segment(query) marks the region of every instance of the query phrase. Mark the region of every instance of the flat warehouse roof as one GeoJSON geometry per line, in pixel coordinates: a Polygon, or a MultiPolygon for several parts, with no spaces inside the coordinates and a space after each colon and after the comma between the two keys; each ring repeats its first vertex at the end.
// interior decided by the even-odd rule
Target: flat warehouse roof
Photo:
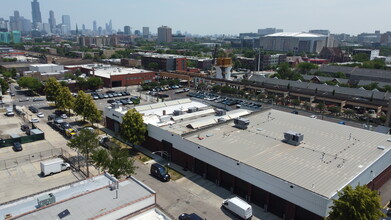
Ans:
{"type": "MultiPolygon", "coordinates": [[[[111,180],[109,177],[102,175],[96,177],[56,189],[30,197],[19,200],[12,203],[1,206],[0,211],[1,216],[5,216],[6,214],[10,214],[14,217],[19,216],[18,219],[58,219],[61,212],[68,210],[71,214],[65,219],[87,219],[107,215],[120,209],[142,200],[155,196],[155,192],[136,180],[132,178],[119,182],[118,193],[118,198],[115,190],[110,190],[108,186],[111,180]],[[37,199],[50,193],[54,194],[56,201],[53,205],[44,207],[37,209],[37,199]]],[[[141,202],[140,209],[145,208],[141,202]]]]}
{"type": "Polygon", "coordinates": [[[321,195],[330,199],[335,193],[349,183],[381,157],[389,155],[391,143],[387,141],[388,135],[320,120],[275,110],[267,110],[260,112],[243,116],[251,122],[245,131],[235,127],[232,121],[193,132],[182,136],[187,140],[240,162],[276,177],[321,195]],[[304,139],[300,145],[296,146],[284,143],[284,133],[289,131],[297,132],[304,135],[304,139]]]}

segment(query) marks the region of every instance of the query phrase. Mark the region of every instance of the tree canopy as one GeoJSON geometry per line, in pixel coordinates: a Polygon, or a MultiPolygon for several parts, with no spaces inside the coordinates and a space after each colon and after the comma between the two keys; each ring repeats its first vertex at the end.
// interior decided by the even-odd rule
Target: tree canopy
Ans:
{"type": "Polygon", "coordinates": [[[147,129],[143,121],[142,115],[134,109],[130,109],[123,117],[123,121],[121,124],[121,136],[127,141],[128,141],[134,145],[140,145],[145,139],[145,134],[147,130],[147,129]]]}
{"type": "Polygon", "coordinates": [[[30,89],[30,90],[37,91],[41,89],[42,89],[43,85],[42,84],[38,79],[31,77],[30,77],[24,76],[26,77],[21,77],[18,81],[19,86],[30,89]]]}
{"type": "Polygon", "coordinates": [[[333,201],[333,205],[331,208],[332,210],[329,215],[329,219],[341,220],[352,219],[368,220],[379,219],[385,215],[381,211],[381,205],[380,203],[381,199],[377,192],[378,191],[373,191],[366,186],[361,186],[359,185],[354,188],[350,186],[345,187],[342,191],[338,192],[339,199],[333,201]]]}
{"type": "Polygon", "coordinates": [[[87,167],[87,176],[89,175],[89,171],[88,164],[90,155],[94,152],[99,145],[99,141],[97,135],[97,133],[93,132],[90,131],[86,129],[82,129],[77,136],[76,136],[68,141],[67,146],[79,152],[84,156],[86,157],[87,167]]]}
{"type": "Polygon", "coordinates": [[[1,78],[0,79],[1,91],[3,95],[9,88],[9,85],[7,81],[1,78]]]}
{"type": "Polygon", "coordinates": [[[134,165],[134,160],[128,156],[128,149],[113,148],[108,151],[105,149],[101,149],[94,152],[92,156],[93,161],[96,166],[100,167],[101,170],[106,170],[117,178],[119,178],[122,176],[128,176],[134,174],[136,168],[134,165]]]}
{"type": "Polygon", "coordinates": [[[55,78],[51,77],[45,83],[45,88],[44,90],[46,95],[46,99],[49,101],[53,101],[56,102],[56,99],[60,92],[62,86],[61,85],[55,78]]]}

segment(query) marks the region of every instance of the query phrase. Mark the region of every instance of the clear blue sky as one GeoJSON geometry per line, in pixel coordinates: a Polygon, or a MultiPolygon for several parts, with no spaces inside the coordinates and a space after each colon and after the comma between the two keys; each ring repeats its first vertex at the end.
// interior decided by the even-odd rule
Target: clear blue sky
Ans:
{"type": "MultiPolygon", "coordinates": [[[[121,29],[126,25],[131,26],[133,31],[144,26],[149,26],[151,32],[156,33],[156,27],[163,25],[171,26],[174,34],[178,30],[195,34],[237,34],[243,32],[255,32],[260,28],[272,27],[281,28],[289,32],[304,31],[311,29],[328,29],[333,33],[340,33],[357,34],[363,32],[373,32],[379,29],[382,33],[391,29],[389,24],[390,18],[391,0],[377,0],[373,1],[365,0],[39,0],[43,22],[47,22],[50,10],[54,11],[57,23],[61,23],[61,15],[66,14],[71,15],[72,29],[75,29],[76,22],[80,29],[83,23],[87,28],[92,29],[92,21],[96,20],[99,26],[104,27],[106,22],[112,19],[114,30],[121,29]]],[[[14,10],[19,10],[21,16],[31,19],[31,0],[1,0],[0,17],[7,19],[12,15],[14,10]]]]}

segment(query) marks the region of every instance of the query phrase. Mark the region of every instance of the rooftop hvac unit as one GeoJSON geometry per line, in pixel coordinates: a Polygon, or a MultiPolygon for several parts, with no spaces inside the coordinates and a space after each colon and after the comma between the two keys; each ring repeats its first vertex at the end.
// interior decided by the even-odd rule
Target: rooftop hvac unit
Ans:
{"type": "Polygon", "coordinates": [[[292,145],[297,146],[303,141],[303,139],[304,135],[298,132],[290,131],[286,131],[288,132],[284,132],[284,142],[285,142],[292,145]]]}
{"type": "Polygon", "coordinates": [[[222,109],[216,109],[216,114],[217,116],[221,116],[226,115],[226,111],[222,109]]]}
{"type": "Polygon", "coordinates": [[[226,121],[226,119],[222,117],[220,118],[218,118],[218,123],[221,123],[226,121]]]}
{"type": "Polygon", "coordinates": [[[112,103],[111,105],[112,109],[118,109],[119,108],[119,104],[117,103],[112,103]]]}
{"type": "Polygon", "coordinates": [[[198,108],[196,107],[189,107],[188,109],[188,113],[192,113],[198,111],[198,108]]]}
{"type": "Polygon", "coordinates": [[[168,115],[162,115],[164,116],[160,116],[160,122],[162,123],[170,121],[170,118],[172,118],[168,115]]]}
{"type": "Polygon", "coordinates": [[[174,116],[178,116],[183,114],[183,111],[181,110],[174,110],[173,112],[174,116]]]}
{"type": "Polygon", "coordinates": [[[52,204],[56,202],[55,196],[51,193],[48,194],[43,196],[42,196],[38,198],[37,197],[38,206],[39,208],[45,206],[52,204]]]}
{"type": "Polygon", "coordinates": [[[237,117],[239,118],[235,118],[234,121],[235,127],[239,128],[244,130],[245,128],[246,130],[250,122],[248,119],[237,117]]]}

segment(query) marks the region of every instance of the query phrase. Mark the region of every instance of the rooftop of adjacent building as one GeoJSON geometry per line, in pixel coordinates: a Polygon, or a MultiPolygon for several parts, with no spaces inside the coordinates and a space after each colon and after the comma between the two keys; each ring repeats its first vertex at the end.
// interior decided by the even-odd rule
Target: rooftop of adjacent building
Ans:
{"type": "Polygon", "coordinates": [[[302,32],[281,32],[277,33],[271,34],[264,36],[267,37],[291,37],[308,38],[314,38],[327,37],[327,36],[319,34],[310,33],[302,32]]]}
{"type": "Polygon", "coordinates": [[[134,74],[145,73],[149,73],[154,72],[148,70],[133,68],[124,68],[115,67],[111,67],[107,68],[93,69],[95,75],[98,76],[106,78],[109,78],[114,75],[121,75],[134,74]]]}
{"type": "Polygon", "coordinates": [[[105,174],[72,184],[40,194],[22,199],[8,204],[0,206],[0,216],[4,216],[7,214],[14,216],[20,216],[20,219],[58,219],[58,214],[67,209],[71,214],[66,219],[86,219],[107,214],[127,206],[140,200],[154,196],[155,192],[134,178],[129,178],[125,181],[119,182],[118,193],[118,198],[116,198],[116,191],[110,189],[110,184],[114,179],[110,176],[105,174]],[[50,193],[54,194],[56,203],[47,207],[38,208],[37,199],[47,195],[50,193]]]}
{"type": "MultiPolygon", "coordinates": [[[[266,173],[330,199],[337,191],[341,189],[381,157],[389,155],[391,144],[387,135],[339,124],[270,109],[244,116],[251,123],[245,131],[235,127],[233,120],[198,129],[182,136],[187,140],[205,148],[209,149],[266,173]],[[298,146],[294,146],[284,142],[284,133],[289,131],[299,132],[304,135],[304,141],[298,146]]],[[[188,122],[179,122],[181,123],[160,127],[173,133],[173,127],[188,124],[188,122]]]]}

